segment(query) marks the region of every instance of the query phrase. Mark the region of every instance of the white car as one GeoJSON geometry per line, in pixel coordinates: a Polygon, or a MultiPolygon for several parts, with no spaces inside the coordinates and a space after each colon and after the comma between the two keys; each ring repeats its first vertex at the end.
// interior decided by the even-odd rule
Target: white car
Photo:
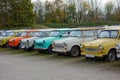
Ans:
{"type": "Polygon", "coordinates": [[[20,45],[21,49],[29,50],[33,50],[34,44],[34,40],[37,39],[41,39],[45,37],[48,37],[50,33],[52,30],[53,29],[48,29],[44,30],[41,30],[37,32],[34,34],[33,35],[34,37],[27,38],[23,39],[20,41],[20,45]]]}
{"type": "Polygon", "coordinates": [[[81,50],[80,47],[80,43],[84,42],[89,41],[95,40],[97,37],[97,33],[98,33],[100,29],[105,29],[100,27],[98,28],[94,28],[96,27],[92,28],[80,28],[76,29],[71,32],[69,37],[64,39],[58,40],[53,41],[52,45],[53,49],[52,50],[58,54],[66,54],[64,55],[68,54],[74,57],[75,57],[79,55],[80,55],[81,50]]]}

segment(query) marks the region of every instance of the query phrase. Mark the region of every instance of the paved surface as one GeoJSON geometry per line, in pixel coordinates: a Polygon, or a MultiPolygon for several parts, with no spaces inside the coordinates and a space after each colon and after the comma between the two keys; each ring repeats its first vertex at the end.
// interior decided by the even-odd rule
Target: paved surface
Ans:
{"type": "Polygon", "coordinates": [[[106,69],[103,65],[92,62],[91,63],[87,62],[81,62],[80,58],[76,58],[76,59],[66,57],[66,60],[64,57],[55,55],[50,56],[52,55],[34,54],[22,54],[24,53],[18,54],[12,54],[0,52],[0,80],[120,80],[120,71],[115,71],[110,69],[106,69]]]}

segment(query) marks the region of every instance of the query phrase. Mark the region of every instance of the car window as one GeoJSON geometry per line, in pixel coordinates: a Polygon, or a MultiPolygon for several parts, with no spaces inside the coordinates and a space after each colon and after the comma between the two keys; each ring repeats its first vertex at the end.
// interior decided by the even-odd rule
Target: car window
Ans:
{"type": "Polygon", "coordinates": [[[7,32],[7,36],[13,36],[14,34],[14,32],[7,32]]]}
{"type": "Polygon", "coordinates": [[[71,34],[70,33],[69,31],[65,31],[62,33],[62,37],[67,37],[71,34]]]}
{"type": "Polygon", "coordinates": [[[27,36],[37,36],[35,34],[38,32],[31,32],[27,34],[29,35],[27,36]]]}
{"type": "Polygon", "coordinates": [[[103,32],[102,30],[98,36],[98,38],[117,38],[118,32],[117,30],[103,30],[103,32]]]}
{"type": "Polygon", "coordinates": [[[4,32],[0,35],[5,36],[7,36],[7,34],[8,33],[4,32]]]}
{"type": "Polygon", "coordinates": [[[38,37],[42,37],[43,36],[43,32],[39,31],[41,32],[35,32],[35,36],[38,37]]]}
{"type": "Polygon", "coordinates": [[[21,36],[26,36],[27,34],[27,32],[23,32],[22,31],[21,36]]]}
{"type": "Polygon", "coordinates": [[[94,31],[92,30],[87,30],[83,31],[83,37],[94,37],[94,31]]]}
{"type": "Polygon", "coordinates": [[[74,30],[76,31],[72,31],[69,36],[70,37],[81,37],[82,33],[82,31],[80,30],[74,30]]]}
{"type": "Polygon", "coordinates": [[[44,33],[44,37],[48,37],[50,35],[51,31],[45,31],[44,33]]]}
{"type": "Polygon", "coordinates": [[[54,31],[50,33],[49,37],[57,37],[58,36],[60,32],[58,31],[54,31]]]}
{"type": "Polygon", "coordinates": [[[18,32],[17,31],[16,36],[21,36],[22,32],[18,32]]]}

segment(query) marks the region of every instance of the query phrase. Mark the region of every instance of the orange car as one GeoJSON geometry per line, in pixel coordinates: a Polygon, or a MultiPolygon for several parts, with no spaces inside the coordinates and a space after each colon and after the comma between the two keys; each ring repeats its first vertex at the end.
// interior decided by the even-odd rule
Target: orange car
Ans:
{"type": "Polygon", "coordinates": [[[22,32],[20,36],[18,37],[13,38],[8,40],[8,46],[14,48],[20,48],[20,43],[21,39],[32,37],[34,36],[35,32],[40,31],[38,30],[27,30],[23,32],[22,32]]]}

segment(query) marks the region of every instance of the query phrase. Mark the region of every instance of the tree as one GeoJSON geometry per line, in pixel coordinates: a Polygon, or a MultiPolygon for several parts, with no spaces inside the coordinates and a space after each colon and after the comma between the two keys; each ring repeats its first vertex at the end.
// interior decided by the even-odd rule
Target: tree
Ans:
{"type": "Polygon", "coordinates": [[[44,21],[44,3],[42,1],[38,0],[32,4],[34,4],[34,12],[36,16],[35,18],[35,22],[38,23],[43,23],[44,21]]]}
{"type": "Polygon", "coordinates": [[[106,15],[106,19],[109,20],[113,19],[112,14],[114,7],[113,3],[111,2],[109,2],[105,4],[105,9],[106,15]]]}
{"type": "Polygon", "coordinates": [[[115,8],[115,13],[114,11],[115,16],[115,20],[116,20],[120,21],[120,0],[114,0],[115,8]]]}
{"type": "Polygon", "coordinates": [[[94,21],[99,20],[99,13],[102,13],[100,12],[101,2],[103,0],[89,0],[90,7],[90,11],[89,11],[88,15],[90,18],[90,20],[94,21]]]}
{"type": "Polygon", "coordinates": [[[2,24],[3,22],[2,27],[13,27],[24,26],[28,26],[34,23],[34,19],[33,6],[31,2],[31,0],[2,0],[4,1],[0,4],[2,4],[1,11],[2,13],[0,14],[4,14],[1,19],[2,19],[2,24]]]}

